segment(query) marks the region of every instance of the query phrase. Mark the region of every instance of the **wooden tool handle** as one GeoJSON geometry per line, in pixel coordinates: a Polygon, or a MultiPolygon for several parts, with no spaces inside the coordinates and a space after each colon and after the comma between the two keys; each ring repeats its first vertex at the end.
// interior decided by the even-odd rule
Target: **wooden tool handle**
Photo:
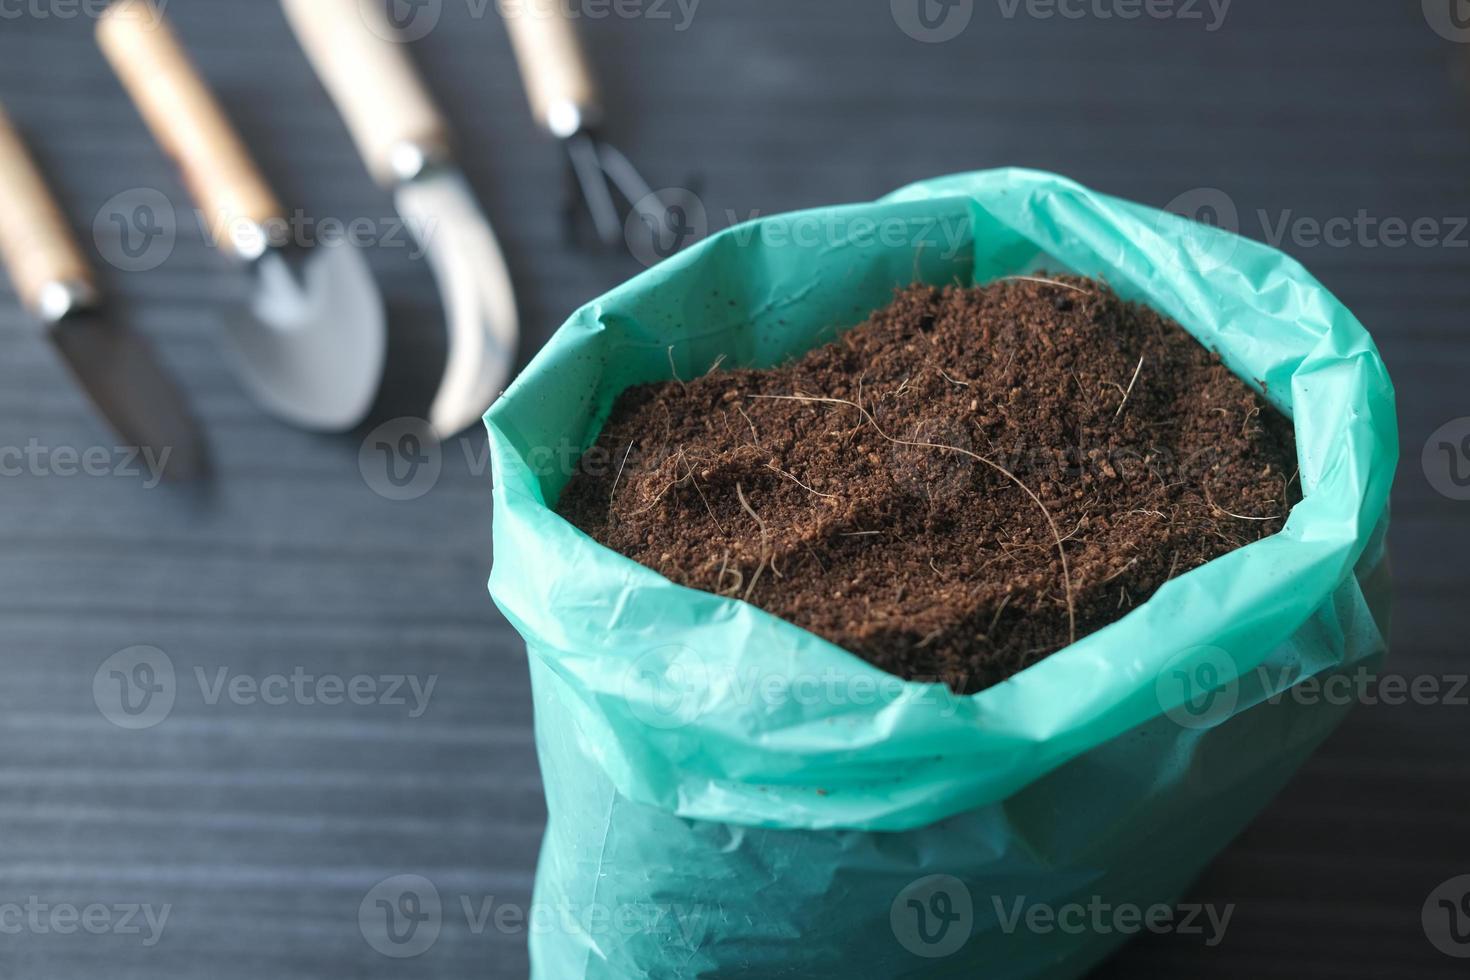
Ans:
{"type": "Polygon", "coordinates": [[[559,137],[570,136],[582,123],[594,121],[600,112],[595,87],[584,51],[561,0],[501,0],[500,7],[537,122],[559,137]]]}
{"type": "Polygon", "coordinates": [[[92,288],[92,273],[70,232],[64,216],[47,189],[40,173],[4,112],[0,108],[0,249],[20,298],[34,312],[41,313],[43,291],[49,284],[73,282],[92,288]]]}
{"type": "Polygon", "coordinates": [[[394,165],[395,152],[408,143],[432,152],[447,151],[447,129],[408,56],[402,34],[390,25],[379,0],[282,0],[286,15],[315,70],[343,116],[371,175],[383,186],[392,187],[400,176],[394,165]]]}
{"type": "Polygon", "coordinates": [[[163,17],[150,0],[118,0],[102,15],[97,26],[97,41],[161,147],[177,161],[216,243],[233,251],[259,227],[284,215],[284,210],[254,164],[245,147],[163,17]]]}

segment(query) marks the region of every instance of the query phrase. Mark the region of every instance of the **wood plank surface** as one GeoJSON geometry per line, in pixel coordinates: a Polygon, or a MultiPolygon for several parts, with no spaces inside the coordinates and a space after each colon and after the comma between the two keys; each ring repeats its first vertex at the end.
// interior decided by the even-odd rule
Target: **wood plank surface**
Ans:
{"type": "MultiPolygon", "coordinates": [[[[431,278],[406,238],[369,252],[393,319],[388,383],[368,427],[344,438],[296,433],[264,416],[239,385],[219,343],[221,322],[245,283],[193,220],[185,190],[94,47],[89,3],[29,0],[0,7],[0,97],[31,143],[83,243],[116,249],[107,216],[120,195],[150,189],[169,199],[179,217],[172,253],[149,273],[98,266],[120,315],[152,337],[193,400],[214,448],[218,479],[208,491],[155,487],[122,475],[63,476],[41,465],[0,478],[0,901],[170,903],[165,937],[150,948],[135,935],[0,934],[0,976],[50,978],[526,977],[525,934],[448,918],[433,950],[411,961],[383,957],[363,942],[356,911],[369,887],[392,874],[426,875],[446,898],[527,905],[543,817],[523,646],[489,601],[490,505],[483,436],[467,435],[446,447],[439,482],[421,499],[395,503],[373,492],[358,463],[371,424],[426,409],[444,357],[442,316],[431,278]],[[413,718],[408,706],[208,703],[207,683],[224,676],[410,674],[438,679],[426,711],[413,718]],[[123,731],[99,713],[92,678],[109,654],[141,643],[168,653],[180,682],[170,717],[147,731],[123,731]]],[[[952,171],[1013,164],[1059,170],[1100,189],[1162,207],[1192,188],[1221,188],[1238,205],[1243,233],[1265,239],[1286,219],[1432,218],[1444,239],[1431,247],[1396,247],[1359,237],[1339,247],[1289,235],[1283,243],[1352,308],[1373,331],[1397,380],[1403,445],[1393,542],[1398,592],[1391,670],[1411,676],[1465,674],[1470,619],[1470,505],[1436,493],[1419,461],[1431,431],[1470,412],[1470,83],[1470,47],[1441,37],[1415,2],[1235,0],[1217,31],[1198,20],[1100,17],[1113,3],[1064,5],[1084,16],[1030,17],[1031,4],[977,0],[965,32],[944,44],[911,39],[883,0],[713,0],[656,5],[669,16],[582,18],[615,138],[657,186],[697,185],[715,228],[752,214],[872,198],[909,181],[952,171]]],[[[1360,707],[1260,820],[1221,857],[1197,888],[1198,899],[1237,904],[1227,940],[1214,949],[1182,936],[1142,938],[1101,971],[1101,977],[1461,978],[1465,965],[1436,951],[1419,925],[1422,903],[1441,881],[1470,872],[1470,705],[1360,707]]],[[[440,20],[411,49],[456,130],[462,159],[509,255],[531,352],[575,308],[638,269],[630,260],[562,249],[559,150],[536,131],[493,3],[429,0],[440,20]]],[[[367,176],[342,125],[271,0],[173,0],[166,11],[289,210],[392,227],[392,202],[367,176]]],[[[112,446],[6,287],[0,287],[0,449],[112,446]]]]}

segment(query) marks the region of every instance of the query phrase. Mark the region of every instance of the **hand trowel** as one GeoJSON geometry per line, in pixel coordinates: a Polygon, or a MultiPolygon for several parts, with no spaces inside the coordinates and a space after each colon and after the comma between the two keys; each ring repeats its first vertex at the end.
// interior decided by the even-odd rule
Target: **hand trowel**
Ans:
{"type": "Polygon", "coordinates": [[[382,301],[364,258],[351,243],[289,241],[287,215],[158,9],[148,0],[119,0],[98,20],[97,41],[157,140],[177,162],[215,243],[251,268],[254,288],[248,305],[227,320],[225,334],[246,385],[264,408],[293,425],[320,431],[345,431],[363,420],[381,380],[386,339],[382,301]]]}
{"type": "Polygon", "coordinates": [[[205,470],[205,444],[186,402],[144,338],[121,323],[106,320],[92,271],[73,238],[39,171],[4,112],[0,108],[0,249],[21,300],[43,324],[47,337],[76,380],[121,439],[148,455],[166,478],[191,478],[205,470]]]}

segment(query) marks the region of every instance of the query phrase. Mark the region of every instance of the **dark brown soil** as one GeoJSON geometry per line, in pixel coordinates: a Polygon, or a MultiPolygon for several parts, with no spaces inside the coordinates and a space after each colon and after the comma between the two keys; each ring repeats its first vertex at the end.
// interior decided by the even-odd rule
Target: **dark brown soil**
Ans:
{"type": "Polygon", "coordinates": [[[752,602],[904,678],[942,681],[963,694],[980,690],[1121,617],[1171,578],[1280,529],[1294,494],[1296,467],[1291,425],[1178,326],[1143,306],[1123,302],[1101,282],[1072,278],[1043,281],[1015,278],[984,288],[912,286],[840,339],[772,371],[714,369],[703,377],[637,387],[625,392],[561,498],[560,512],[597,540],[679,583],[752,602]]]}

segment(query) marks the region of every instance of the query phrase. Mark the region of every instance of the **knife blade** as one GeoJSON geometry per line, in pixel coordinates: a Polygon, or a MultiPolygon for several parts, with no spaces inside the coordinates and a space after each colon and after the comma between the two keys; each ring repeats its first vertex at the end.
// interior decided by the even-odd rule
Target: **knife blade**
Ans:
{"type": "Polygon", "coordinates": [[[216,244],[249,267],[253,286],[249,302],[226,318],[224,337],[245,385],[264,408],[293,425],[317,431],[345,431],[357,425],[368,412],[381,380],[386,347],[386,325],[381,296],[359,248],[348,242],[289,241],[285,211],[158,8],[149,0],[118,0],[98,19],[97,41],[158,142],[179,164],[192,193],[208,220],[204,223],[216,244]]]}
{"type": "Polygon", "coordinates": [[[430,411],[430,424],[443,440],[479,420],[510,376],[519,330],[511,277],[490,225],[451,154],[446,125],[405,52],[403,35],[391,25],[377,0],[282,0],[286,15],[305,52],[342,115],[372,176],[394,195],[396,207],[425,250],[444,299],[448,324],[449,348],[444,374],[430,411]]]}
{"type": "Polygon", "coordinates": [[[0,224],[0,250],[21,299],[42,324],[45,335],[82,390],[125,445],[139,449],[164,478],[183,480],[205,473],[207,457],[204,439],[184,398],[146,340],[135,331],[107,319],[101,307],[93,273],[70,234],[62,214],[4,109],[0,106],[0,212],[7,216],[0,224]]]}

